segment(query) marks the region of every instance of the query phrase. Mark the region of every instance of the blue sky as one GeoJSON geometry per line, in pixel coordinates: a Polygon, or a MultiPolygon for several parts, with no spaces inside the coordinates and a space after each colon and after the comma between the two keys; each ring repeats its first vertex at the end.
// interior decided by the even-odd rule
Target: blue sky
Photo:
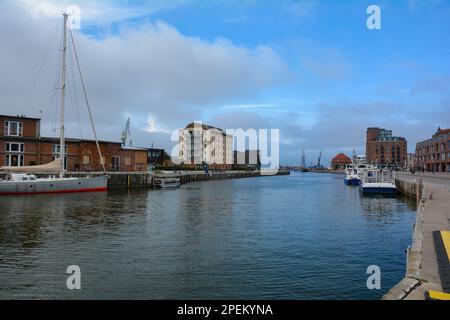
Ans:
{"type": "MultiPolygon", "coordinates": [[[[132,116],[138,142],[146,145],[149,140],[168,148],[168,132],[193,120],[200,120],[226,128],[230,126],[279,128],[281,132],[281,163],[294,164],[299,162],[302,147],[307,149],[312,161],[322,149],[327,161],[338,152],[350,153],[353,148],[364,153],[365,127],[382,126],[393,130],[394,134],[407,137],[411,153],[417,141],[430,137],[439,126],[450,128],[450,1],[440,0],[329,1],[311,0],[264,0],[184,1],[102,1],[94,3],[87,1],[70,1],[81,6],[83,15],[81,36],[87,46],[104,46],[131,39],[138,33],[142,42],[156,40],[147,49],[147,61],[152,64],[152,49],[174,37],[204,52],[204,57],[215,56],[213,60],[202,65],[201,55],[194,54],[199,72],[185,73],[184,77],[193,79],[193,90],[200,92],[194,97],[180,94],[180,100],[174,101],[173,92],[166,87],[146,98],[148,102],[157,95],[153,103],[164,104],[149,111],[153,118],[152,130],[145,130],[148,123],[144,108],[146,88],[132,94],[144,100],[120,106],[118,126],[122,126],[127,115],[132,116]],[[371,30],[366,28],[366,8],[372,4],[380,5],[382,12],[382,30],[371,30]],[[256,64],[240,76],[238,72],[226,71],[245,61],[256,64]],[[220,77],[216,87],[204,89],[211,94],[203,97],[200,85],[213,81],[220,77]],[[240,82],[234,77],[246,79],[235,90],[225,81],[240,82]],[[222,57],[222,51],[237,58],[230,61],[222,57]],[[172,109],[173,121],[163,113],[172,109]],[[217,66],[218,61],[226,61],[229,65],[217,66]],[[206,76],[197,83],[196,77],[206,76]],[[161,90],[168,93],[165,98],[161,90]]],[[[42,12],[57,5],[57,1],[23,1],[21,5],[42,12]]],[[[153,75],[171,82],[167,74],[171,64],[168,60],[168,68],[150,68],[153,75]]],[[[105,137],[115,131],[104,127],[105,137]]],[[[175,52],[166,52],[170,58],[176,59],[175,52]]],[[[98,97],[98,105],[109,103],[98,97]]],[[[148,91],[156,90],[150,80],[148,91]]]]}

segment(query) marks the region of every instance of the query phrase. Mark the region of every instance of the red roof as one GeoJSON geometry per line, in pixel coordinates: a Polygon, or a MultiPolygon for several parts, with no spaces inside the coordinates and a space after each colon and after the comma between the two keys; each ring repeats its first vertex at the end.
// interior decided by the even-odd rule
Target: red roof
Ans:
{"type": "Polygon", "coordinates": [[[335,156],[332,160],[332,163],[350,163],[352,162],[351,158],[350,158],[343,153],[339,153],[339,154],[335,156]]]}
{"type": "Polygon", "coordinates": [[[450,133],[450,129],[443,129],[439,128],[437,132],[437,134],[445,134],[450,133]]]}

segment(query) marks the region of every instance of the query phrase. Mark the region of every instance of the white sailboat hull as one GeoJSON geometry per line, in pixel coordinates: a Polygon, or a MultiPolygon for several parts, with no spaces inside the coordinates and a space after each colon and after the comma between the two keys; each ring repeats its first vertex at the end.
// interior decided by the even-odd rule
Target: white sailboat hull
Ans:
{"type": "Polygon", "coordinates": [[[97,176],[99,177],[77,178],[68,178],[38,179],[34,181],[0,181],[0,195],[22,195],[45,194],[72,193],[89,192],[107,192],[107,186],[108,176],[97,176]]]}

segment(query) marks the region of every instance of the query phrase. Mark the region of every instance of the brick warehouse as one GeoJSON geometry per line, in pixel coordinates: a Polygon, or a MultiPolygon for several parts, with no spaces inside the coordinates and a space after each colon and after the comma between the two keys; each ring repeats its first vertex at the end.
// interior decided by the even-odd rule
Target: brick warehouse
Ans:
{"type": "Polygon", "coordinates": [[[385,166],[393,166],[402,167],[406,165],[407,157],[407,142],[405,138],[393,136],[391,130],[376,128],[367,128],[366,149],[366,153],[367,163],[385,166]]]}
{"type": "MultiPolygon", "coordinates": [[[[40,119],[20,116],[10,116],[0,115],[0,166],[25,166],[45,164],[51,162],[59,156],[59,138],[40,137],[40,119]]],[[[124,148],[120,142],[99,141],[99,143],[106,169],[110,171],[147,171],[147,165],[149,149],[139,148],[124,148]]],[[[66,171],[101,171],[102,168],[95,141],[91,140],[76,139],[66,138],[66,171]]]]}
{"type": "Polygon", "coordinates": [[[440,127],[432,137],[433,138],[417,143],[416,148],[415,160],[416,162],[416,168],[420,170],[442,172],[450,172],[450,129],[442,130],[440,127]]]}

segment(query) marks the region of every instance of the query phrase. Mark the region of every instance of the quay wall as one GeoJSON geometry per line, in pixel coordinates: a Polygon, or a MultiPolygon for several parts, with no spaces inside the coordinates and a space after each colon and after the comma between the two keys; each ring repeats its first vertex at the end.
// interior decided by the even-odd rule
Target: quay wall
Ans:
{"type": "Polygon", "coordinates": [[[401,179],[397,178],[395,181],[396,186],[399,192],[409,197],[413,198],[417,200],[420,200],[422,193],[423,189],[423,185],[422,180],[416,181],[418,180],[411,180],[401,179]]]}
{"type": "Polygon", "coordinates": [[[436,244],[435,233],[441,230],[450,230],[450,191],[443,181],[438,181],[434,178],[423,176],[408,176],[404,175],[396,180],[396,184],[400,192],[408,196],[415,197],[417,201],[417,210],[413,233],[411,246],[407,249],[407,260],[405,277],[387,293],[383,296],[383,300],[421,300],[426,299],[426,295],[429,290],[443,291],[442,279],[439,270],[439,261],[449,259],[437,251],[436,244]]]}
{"type": "MultiPolygon", "coordinates": [[[[155,187],[155,179],[170,178],[180,178],[181,184],[197,181],[208,181],[215,180],[236,179],[267,176],[259,171],[236,171],[216,172],[207,174],[203,171],[185,172],[183,172],[112,172],[108,172],[108,187],[115,188],[151,188],[155,187]]],[[[65,175],[68,177],[83,177],[97,175],[101,173],[87,172],[69,172],[65,175]]],[[[272,175],[288,175],[291,173],[285,170],[280,170],[272,175]]],[[[36,177],[47,177],[55,174],[48,173],[46,174],[37,174],[36,177]]],[[[7,174],[0,174],[0,179],[4,179],[7,174]]]]}
{"type": "Polygon", "coordinates": [[[396,178],[395,183],[399,192],[418,201],[418,206],[416,216],[416,220],[414,226],[411,246],[407,250],[406,272],[405,277],[382,297],[382,300],[402,300],[419,285],[419,281],[420,265],[422,253],[422,239],[423,239],[421,227],[422,227],[421,221],[423,220],[423,205],[419,204],[422,199],[423,187],[422,179],[421,181],[396,178]]]}
{"type": "MultiPolygon", "coordinates": [[[[248,178],[266,176],[258,171],[251,171],[247,172],[243,171],[238,172],[236,171],[232,171],[228,172],[209,174],[201,173],[185,174],[181,176],[181,184],[197,181],[221,180],[228,179],[235,179],[248,178]]],[[[279,171],[274,175],[288,175],[291,173],[288,171],[279,171]]]]}

